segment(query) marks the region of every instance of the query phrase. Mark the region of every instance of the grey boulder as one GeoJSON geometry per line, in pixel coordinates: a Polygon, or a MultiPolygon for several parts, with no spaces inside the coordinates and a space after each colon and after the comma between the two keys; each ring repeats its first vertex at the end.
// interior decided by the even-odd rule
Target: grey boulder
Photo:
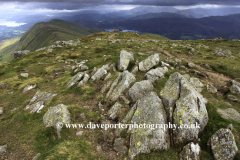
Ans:
{"type": "Polygon", "coordinates": [[[144,60],[139,63],[139,70],[145,72],[152,68],[154,66],[158,64],[160,60],[159,55],[157,54],[155,54],[148,57],[148,58],[144,60]]]}
{"type": "Polygon", "coordinates": [[[68,107],[62,104],[60,104],[54,107],[50,107],[46,113],[44,114],[43,119],[44,126],[47,128],[48,127],[54,127],[54,129],[58,137],[59,140],[61,137],[60,133],[61,129],[62,128],[64,124],[70,124],[70,114],[67,108],[68,107]]]}
{"type": "Polygon", "coordinates": [[[127,52],[126,50],[122,50],[120,53],[120,55],[118,61],[118,70],[123,71],[127,69],[130,61],[135,59],[134,58],[134,57],[132,52],[127,52]]]}

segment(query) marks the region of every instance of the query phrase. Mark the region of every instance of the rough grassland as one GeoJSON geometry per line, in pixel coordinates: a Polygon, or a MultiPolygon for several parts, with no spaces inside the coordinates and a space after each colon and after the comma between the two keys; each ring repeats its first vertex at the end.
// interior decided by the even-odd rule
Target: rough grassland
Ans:
{"type": "MultiPolygon", "coordinates": [[[[230,102],[225,98],[229,92],[224,85],[229,87],[230,81],[220,81],[221,77],[230,80],[234,78],[240,78],[240,59],[239,54],[240,46],[238,41],[220,40],[215,41],[211,40],[178,41],[162,40],[155,42],[148,38],[133,33],[111,32],[101,32],[82,38],[79,46],[73,47],[54,48],[53,53],[43,53],[46,51],[32,52],[20,58],[4,64],[0,64],[0,83],[6,84],[0,88],[0,107],[4,107],[4,113],[0,117],[0,145],[7,145],[7,153],[0,155],[0,159],[32,159],[37,153],[41,153],[39,159],[43,160],[76,159],[125,159],[127,155],[120,157],[113,149],[113,130],[110,129],[106,137],[108,141],[104,141],[103,131],[99,129],[91,130],[84,130],[82,137],[74,134],[81,129],[69,129],[63,128],[61,132],[62,137],[59,141],[54,133],[53,128],[44,128],[42,119],[49,107],[55,106],[61,103],[68,106],[71,114],[71,122],[76,124],[79,123],[88,124],[90,121],[94,123],[100,123],[103,121],[100,115],[100,111],[98,107],[98,102],[104,99],[106,93],[100,94],[101,87],[106,83],[101,80],[94,82],[88,82],[83,88],[72,87],[65,90],[65,86],[74,74],[71,70],[65,70],[67,71],[56,78],[54,68],[62,68],[66,63],[59,63],[59,60],[67,60],[71,59],[80,61],[88,59],[89,60],[86,64],[91,72],[94,67],[101,67],[106,64],[117,63],[120,51],[123,49],[133,52],[135,60],[142,61],[152,54],[159,53],[161,62],[171,55],[183,60],[182,65],[187,68],[174,69],[169,71],[164,78],[154,83],[155,90],[158,95],[171,74],[178,71],[182,74],[189,73],[191,76],[199,78],[205,86],[202,93],[208,100],[207,108],[209,117],[208,124],[199,138],[201,139],[200,145],[202,150],[201,160],[213,160],[213,154],[207,150],[207,141],[215,132],[221,128],[226,128],[231,122],[234,127],[233,132],[238,147],[240,150],[240,123],[233,120],[224,120],[217,112],[217,108],[226,108],[231,107],[240,112],[239,104],[236,102],[230,102]],[[51,103],[43,108],[40,113],[29,113],[23,110],[37,91],[38,90],[58,94],[51,102],[51,103]],[[201,53],[189,55],[189,49],[181,47],[172,47],[172,43],[185,45],[190,44],[195,48],[200,44],[209,46],[208,50],[204,48],[196,49],[201,53]],[[192,69],[186,67],[189,61],[197,64],[196,70],[212,73],[217,77],[211,76],[207,78],[192,74],[192,69]],[[232,51],[232,55],[236,57],[235,59],[217,57],[212,54],[216,48],[228,49],[232,51]],[[209,93],[206,88],[208,83],[215,85],[218,89],[218,93],[214,94],[209,93]],[[36,88],[24,93],[21,92],[27,84],[37,84],[36,88]],[[108,38],[115,39],[125,39],[119,43],[108,43],[108,38]],[[103,154],[95,151],[97,144],[102,145],[103,154]],[[208,69],[202,66],[203,62],[209,64],[213,69],[208,69]],[[29,78],[20,77],[20,73],[29,73],[29,78]],[[87,118],[84,122],[80,115],[83,112],[87,118]],[[144,56],[138,55],[139,52],[148,54],[144,56]],[[227,106],[225,102],[229,102],[232,106],[227,106]],[[97,38],[107,39],[105,40],[94,40],[97,38]],[[87,104],[90,108],[84,108],[87,104]],[[132,39],[137,41],[127,41],[132,39]],[[143,43],[142,39],[147,41],[143,43]]],[[[149,160],[147,159],[177,160],[178,156],[184,145],[179,146],[172,146],[168,152],[154,152],[137,156],[136,159],[149,160]]],[[[119,123],[134,104],[125,105],[122,101],[118,101],[125,106],[120,111],[117,119],[119,123]]],[[[136,75],[137,82],[143,80],[145,73],[139,71],[136,75]]],[[[107,101],[103,101],[107,110],[114,104],[107,101]]],[[[129,134],[123,132],[121,136],[129,140],[129,134]]],[[[132,61],[128,69],[130,72],[134,64],[132,61]]],[[[117,73],[112,72],[113,76],[112,80],[117,77],[117,73]]],[[[129,143],[125,145],[129,148],[129,143]]],[[[239,154],[236,159],[240,159],[239,154]]],[[[154,67],[160,67],[160,64],[154,67]]]]}

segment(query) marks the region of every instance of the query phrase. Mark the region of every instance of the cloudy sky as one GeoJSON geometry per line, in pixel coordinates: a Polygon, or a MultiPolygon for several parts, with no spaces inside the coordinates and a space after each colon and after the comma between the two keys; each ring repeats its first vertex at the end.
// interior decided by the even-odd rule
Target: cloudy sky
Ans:
{"type": "Polygon", "coordinates": [[[240,7],[240,0],[16,0],[0,0],[0,7],[1,5],[0,14],[0,25],[6,24],[8,19],[15,16],[26,15],[39,14],[49,14],[69,12],[75,12],[81,10],[92,10],[107,11],[122,10],[126,10],[145,5],[148,6],[170,6],[174,7],[178,9],[201,8],[211,8],[236,7],[240,7]]]}

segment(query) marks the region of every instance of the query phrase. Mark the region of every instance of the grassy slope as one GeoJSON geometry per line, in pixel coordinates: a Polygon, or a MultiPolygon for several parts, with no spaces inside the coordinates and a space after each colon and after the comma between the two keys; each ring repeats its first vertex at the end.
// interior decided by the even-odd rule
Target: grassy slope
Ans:
{"type": "Polygon", "coordinates": [[[29,50],[33,51],[39,48],[51,45],[55,41],[60,40],[58,41],[67,40],[72,40],[83,37],[90,34],[100,31],[102,30],[98,29],[90,29],[64,21],[60,20],[50,20],[52,21],[38,23],[36,24],[25,33],[20,40],[18,48],[20,50],[29,50]]]}
{"type": "MultiPolygon", "coordinates": [[[[79,89],[74,86],[69,89],[63,88],[73,75],[71,70],[57,78],[53,79],[50,77],[55,74],[54,69],[56,68],[63,67],[64,63],[58,63],[58,60],[74,59],[79,61],[87,59],[90,60],[86,64],[91,71],[94,67],[98,67],[110,63],[117,63],[120,51],[123,49],[133,52],[134,58],[140,61],[147,58],[149,56],[140,56],[137,52],[148,53],[171,52],[179,58],[185,58],[196,63],[205,62],[212,66],[216,66],[223,60],[228,66],[218,71],[226,75],[240,78],[240,60],[238,56],[236,60],[211,56],[210,55],[216,47],[220,46],[224,49],[229,48],[236,57],[240,48],[238,42],[226,41],[159,41],[158,43],[150,42],[145,43],[133,42],[109,44],[107,40],[98,41],[94,41],[96,37],[107,39],[109,37],[116,38],[133,39],[137,40],[142,39],[149,39],[133,33],[126,33],[118,32],[112,33],[100,32],[81,39],[81,45],[75,47],[55,48],[52,53],[33,52],[23,57],[6,64],[0,64],[0,83],[6,83],[6,86],[2,88],[0,93],[1,107],[4,107],[4,114],[0,116],[0,128],[1,132],[0,141],[0,145],[8,144],[8,150],[6,154],[0,155],[0,159],[5,156],[9,159],[32,159],[37,153],[41,153],[40,159],[99,159],[123,159],[127,156],[119,157],[113,149],[112,131],[107,136],[107,142],[103,142],[103,134],[101,130],[84,130],[83,136],[77,137],[75,134],[79,129],[69,129],[63,128],[61,132],[62,139],[58,141],[52,128],[44,128],[42,120],[44,114],[49,107],[62,103],[68,106],[71,114],[71,123],[83,123],[87,124],[88,122],[101,123],[102,121],[97,105],[99,101],[104,99],[105,94],[101,95],[100,90],[104,83],[102,80],[94,82],[88,82],[84,87],[79,89]],[[51,103],[43,108],[40,114],[35,113],[31,114],[23,110],[23,109],[29,102],[37,90],[55,93],[58,94],[51,103]],[[199,44],[209,45],[210,49],[198,49],[203,54],[188,56],[188,49],[179,47],[171,48],[172,43],[190,44],[195,47],[199,44]],[[37,83],[37,88],[21,94],[23,88],[28,84],[33,84],[37,83]],[[99,153],[95,151],[97,143],[102,145],[104,153],[99,153]],[[19,76],[21,72],[26,72],[30,73],[30,77],[26,79],[19,76]],[[83,112],[86,116],[87,120],[83,122],[79,115],[83,112]],[[45,65],[39,65],[38,62],[49,63],[45,65]],[[85,105],[89,105],[90,109],[84,108],[85,105]],[[107,58],[103,55],[112,55],[107,58]],[[8,95],[9,92],[15,92],[11,95],[8,95]],[[10,110],[17,108],[14,112],[10,110]],[[235,73],[232,76],[230,72],[235,73]]],[[[233,124],[234,128],[233,132],[238,148],[240,148],[240,123],[235,121],[222,119],[218,113],[216,112],[217,108],[223,108],[230,107],[225,104],[227,92],[223,93],[211,94],[207,92],[205,87],[202,93],[208,100],[207,108],[209,117],[209,122],[200,137],[201,141],[200,145],[202,149],[202,160],[213,160],[213,155],[207,149],[207,142],[211,135],[221,128],[226,128],[229,123],[233,124]]],[[[179,146],[173,147],[167,152],[153,152],[149,154],[138,155],[137,159],[170,159],[178,159],[178,155],[182,149],[183,145],[179,146]]],[[[155,89],[158,95],[162,89],[171,73],[178,72],[184,74],[188,70],[175,70],[175,69],[166,74],[165,78],[154,83],[155,89]]],[[[126,105],[121,109],[118,115],[118,119],[122,120],[133,104],[130,104],[130,106],[126,105]]],[[[144,80],[144,72],[138,72],[136,76],[137,81],[144,80]]],[[[240,112],[239,104],[231,102],[233,108],[240,112]]],[[[107,101],[104,105],[108,111],[112,104],[107,101]]],[[[214,85],[218,85],[217,79],[209,79],[214,85]]],[[[167,56],[160,54],[160,60],[164,60],[167,56]]],[[[206,79],[199,77],[206,87],[206,79]]],[[[122,137],[129,139],[129,134],[122,134],[122,137]]],[[[128,68],[129,72],[134,65],[133,61],[128,68]]],[[[117,73],[112,72],[113,78],[117,77],[117,73]]],[[[184,60],[183,65],[187,65],[184,60]]],[[[160,65],[154,66],[159,67],[160,65]]]]}
{"type": "Polygon", "coordinates": [[[1,57],[0,58],[0,63],[3,62],[7,62],[13,59],[13,53],[15,48],[16,48],[21,37],[18,37],[14,38],[1,41],[0,42],[0,56],[3,56],[1,57]]]}
{"type": "Polygon", "coordinates": [[[142,33],[144,34],[140,34],[143,36],[155,39],[162,40],[169,40],[169,39],[161,35],[157,34],[147,33],[142,33]]]}

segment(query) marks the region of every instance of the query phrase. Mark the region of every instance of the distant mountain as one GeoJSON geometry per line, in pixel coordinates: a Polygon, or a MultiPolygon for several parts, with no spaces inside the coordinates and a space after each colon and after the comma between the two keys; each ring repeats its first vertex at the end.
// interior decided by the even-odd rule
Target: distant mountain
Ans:
{"type": "Polygon", "coordinates": [[[100,28],[119,28],[132,30],[136,30],[142,32],[153,33],[162,35],[170,39],[197,39],[208,38],[220,34],[227,34],[233,32],[240,32],[240,14],[233,14],[235,15],[224,16],[220,16],[200,18],[154,18],[150,19],[130,20],[120,21],[108,23],[101,23],[97,26],[100,28]]]}
{"type": "Polygon", "coordinates": [[[80,38],[93,33],[103,31],[100,29],[91,29],[87,28],[71,23],[61,20],[60,20],[55,19],[48,22],[44,22],[38,23],[36,24],[25,33],[20,39],[18,49],[21,50],[29,50],[33,51],[39,48],[47,46],[51,44],[55,41],[69,40],[74,39],[80,38]]]}
{"type": "Polygon", "coordinates": [[[175,13],[166,12],[163,12],[159,13],[149,13],[142,15],[136,16],[128,19],[134,20],[143,19],[159,18],[161,17],[166,18],[193,18],[193,17],[189,15],[187,16],[185,16],[181,14],[175,13]]]}

